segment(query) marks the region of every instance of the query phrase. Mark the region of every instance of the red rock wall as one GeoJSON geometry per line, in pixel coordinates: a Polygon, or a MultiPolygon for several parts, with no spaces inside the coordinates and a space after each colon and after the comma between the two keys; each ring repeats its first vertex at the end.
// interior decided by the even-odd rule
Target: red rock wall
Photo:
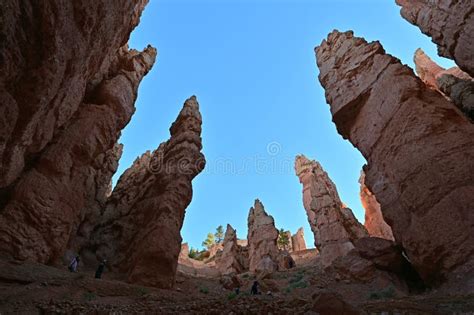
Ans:
{"type": "Polygon", "coordinates": [[[396,3],[402,7],[401,11],[401,15],[411,23],[418,26],[423,33],[431,37],[434,43],[438,44],[438,52],[442,56],[455,60],[460,68],[474,77],[474,35],[474,2],[470,0],[464,0],[460,1],[456,0],[429,1],[425,0],[396,0],[396,3]]]}
{"type": "Polygon", "coordinates": [[[107,259],[114,270],[127,274],[129,282],[166,288],[173,287],[181,244],[180,231],[184,220],[185,210],[192,198],[192,179],[204,169],[205,158],[201,152],[202,147],[200,134],[202,121],[197,101],[194,96],[186,101],[177,119],[170,128],[171,138],[152,153],[148,152],[141,156],[120,178],[108,201],[100,223],[94,232],[89,250],[96,253],[98,259],[107,259]]]}
{"type": "Polygon", "coordinates": [[[340,134],[360,150],[368,162],[366,173],[366,184],[380,202],[384,217],[391,226],[396,242],[402,245],[412,264],[428,284],[440,281],[447,277],[459,266],[468,266],[474,256],[474,234],[472,230],[474,215],[472,208],[474,201],[474,126],[455,106],[439,93],[427,87],[408,67],[401,64],[399,60],[387,54],[379,42],[367,43],[364,39],[355,37],[351,32],[342,33],[335,31],[316,49],[317,61],[320,72],[319,79],[326,91],[326,98],[330,106],[334,121],[340,134]]]}
{"type": "Polygon", "coordinates": [[[385,221],[379,204],[375,196],[368,188],[365,184],[365,175],[362,170],[361,175],[359,180],[360,186],[360,194],[361,202],[365,210],[365,220],[364,225],[369,235],[393,241],[394,239],[392,231],[389,225],[385,221]]]}
{"type": "Polygon", "coordinates": [[[130,33],[137,24],[146,1],[75,1],[68,3],[53,1],[11,1],[2,8],[0,18],[2,22],[0,52],[1,67],[0,88],[0,181],[0,253],[17,259],[51,263],[60,259],[69,244],[77,244],[73,239],[77,233],[87,239],[88,227],[80,225],[88,213],[97,211],[103,199],[100,195],[105,191],[115,170],[113,149],[121,132],[132,116],[139,82],[155,62],[156,50],[150,47],[141,52],[129,51],[126,46],[130,33]],[[110,170],[103,163],[112,165],[110,170]]]}

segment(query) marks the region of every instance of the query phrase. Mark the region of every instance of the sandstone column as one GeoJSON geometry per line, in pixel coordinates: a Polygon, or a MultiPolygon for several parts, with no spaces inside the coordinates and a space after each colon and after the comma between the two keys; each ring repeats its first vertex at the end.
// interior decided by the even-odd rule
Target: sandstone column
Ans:
{"type": "Polygon", "coordinates": [[[365,210],[365,220],[364,225],[367,230],[368,234],[371,236],[382,238],[393,241],[394,239],[392,231],[389,225],[384,220],[380,206],[375,196],[368,188],[365,184],[365,174],[362,170],[361,175],[359,180],[360,186],[360,198],[363,206],[365,210]]]}
{"type": "Polygon", "coordinates": [[[108,200],[101,223],[94,232],[90,250],[95,251],[99,259],[107,258],[113,268],[120,272],[127,273],[130,282],[166,288],[173,287],[181,243],[180,231],[184,220],[185,210],[192,198],[192,179],[204,169],[205,160],[201,150],[201,127],[202,121],[197,100],[194,96],[186,101],[177,119],[170,128],[171,138],[154,151],[145,153],[121,176],[112,194],[108,200]]]}
{"type": "Polygon", "coordinates": [[[427,284],[433,284],[446,278],[458,267],[469,266],[474,257],[474,234],[472,230],[474,215],[472,208],[474,201],[474,126],[455,106],[439,93],[427,87],[408,67],[401,64],[399,60],[387,54],[379,42],[367,43],[364,39],[355,37],[352,32],[341,33],[335,30],[316,50],[317,61],[320,71],[320,81],[326,91],[326,97],[339,133],[361,151],[368,162],[365,182],[368,188],[376,195],[385,219],[390,223],[396,242],[402,246],[410,260],[427,284]]]}
{"type": "Polygon", "coordinates": [[[302,227],[298,229],[297,233],[296,233],[291,237],[292,247],[294,252],[305,250],[306,250],[306,245],[304,237],[304,231],[302,227]]]}
{"type": "Polygon", "coordinates": [[[295,172],[303,186],[303,201],[308,217],[309,222],[315,238],[315,244],[321,254],[322,263],[326,266],[331,264],[336,258],[345,255],[354,248],[353,242],[362,237],[368,236],[366,230],[356,219],[353,215],[351,210],[345,207],[340,199],[336,188],[334,184],[318,162],[308,160],[305,156],[301,155],[296,157],[295,164],[295,172]]]}

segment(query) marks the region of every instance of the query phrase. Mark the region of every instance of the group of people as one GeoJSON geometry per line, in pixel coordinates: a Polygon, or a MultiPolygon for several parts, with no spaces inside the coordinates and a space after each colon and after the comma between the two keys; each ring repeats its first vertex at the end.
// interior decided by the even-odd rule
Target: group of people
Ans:
{"type": "MultiPolygon", "coordinates": [[[[68,266],[68,268],[70,272],[77,272],[79,261],[80,263],[80,255],[79,257],[78,255],[73,258],[68,266]]],[[[102,260],[96,270],[95,274],[95,278],[97,279],[101,279],[102,275],[103,271],[104,272],[107,260],[106,262],[105,258],[104,260],[102,260]]]]}

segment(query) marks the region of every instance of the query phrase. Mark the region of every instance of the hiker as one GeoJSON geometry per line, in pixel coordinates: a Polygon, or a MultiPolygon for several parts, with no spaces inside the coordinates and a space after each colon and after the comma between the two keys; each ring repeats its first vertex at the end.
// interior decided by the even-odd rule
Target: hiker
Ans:
{"type": "Polygon", "coordinates": [[[69,271],[72,272],[77,272],[78,265],[80,260],[80,258],[78,255],[74,257],[71,261],[68,267],[69,271]]]}
{"type": "Polygon", "coordinates": [[[254,295],[258,295],[259,293],[258,289],[259,285],[258,281],[254,281],[254,282],[251,288],[251,294],[254,295]]]}
{"type": "Polygon", "coordinates": [[[240,287],[236,287],[235,290],[235,294],[238,295],[240,294],[240,287]]]}
{"type": "Polygon", "coordinates": [[[106,264],[106,260],[104,259],[99,265],[96,271],[95,276],[96,279],[101,279],[101,276],[104,270],[106,264]]]}

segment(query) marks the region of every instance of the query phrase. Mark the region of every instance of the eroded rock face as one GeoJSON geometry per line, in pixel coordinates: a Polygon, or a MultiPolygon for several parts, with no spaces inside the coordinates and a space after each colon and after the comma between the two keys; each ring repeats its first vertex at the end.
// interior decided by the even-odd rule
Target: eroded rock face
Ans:
{"type": "Polygon", "coordinates": [[[441,1],[411,0],[396,0],[396,3],[402,7],[401,11],[401,15],[411,23],[418,26],[423,33],[431,37],[433,41],[438,45],[438,51],[440,55],[455,60],[461,69],[474,76],[474,37],[471,35],[474,34],[474,3],[470,1],[447,0],[441,1]]]}
{"type": "Polygon", "coordinates": [[[364,169],[366,175],[365,184],[375,194],[383,212],[383,217],[390,223],[396,242],[403,247],[409,259],[427,284],[433,284],[449,276],[458,267],[463,266],[472,271],[472,263],[474,252],[474,235],[472,231],[474,216],[472,209],[474,202],[474,126],[455,106],[439,93],[427,87],[408,67],[401,64],[399,60],[387,54],[379,42],[367,43],[364,39],[355,37],[352,32],[341,33],[334,30],[316,51],[321,83],[326,91],[326,97],[339,133],[361,151],[369,164],[364,169]]]}
{"type": "Polygon", "coordinates": [[[446,70],[438,65],[433,61],[420,49],[418,49],[415,54],[414,60],[416,67],[416,72],[425,84],[439,91],[451,99],[451,101],[469,117],[474,122],[474,81],[469,75],[457,67],[454,67],[446,70]]]}
{"type": "Polygon", "coordinates": [[[74,247],[80,246],[90,231],[88,223],[81,224],[89,214],[96,213],[104,201],[104,195],[115,169],[120,150],[115,149],[120,133],[132,116],[139,83],[153,65],[157,51],[149,46],[142,52],[127,49],[126,43],[130,33],[137,23],[146,1],[87,1],[64,3],[44,3],[12,1],[3,9],[1,18],[4,22],[2,31],[0,93],[1,104],[0,113],[0,253],[17,259],[51,263],[59,261],[69,244],[74,247]]]}
{"type": "Polygon", "coordinates": [[[113,269],[127,274],[130,282],[166,288],[173,286],[181,243],[180,231],[183,223],[185,211],[192,199],[192,179],[204,168],[205,160],[201,150],[201,117],[195,96],[186,101],[177,119],[170,128],[171,138],[162,144],[155,151],[145,153],[121,176],[112,194],[108,200],[101,223],[94,232],[91,249],[96,251],[98,259],[107,258],[113,269]]]}
{"type": "Polygon", "coordinates": [[[380,205],[377,200],[375,196],[368,188],[365,184],[365,174],[362,170],[361,175],[359,180],[360,186],[360,198],[363,206],[365,210],[365,220],[364,225],[367,231],[370,236],[378,237],[389,240],[394,240],[393,234],[391,229],[389,225],[385,222],[381,210],[380,205]]]}
{"type": "Polygon", "coordinates": [[[279,250],[277,245],[277,241],[279,233],[275,226],[273,217],[267,214],[264,209],[263,204],[257,199],[250,210],[248,218],[248,238],[247,236],[249,252],[249,268],[251,272],[273,272],[279,270],[279,263],[278,259],[279,255],[279,250]]]}
{"type": "Polygon", "coordinates": [[[244,272],[249,265],[242,262],[244,260],[249,258],[243,255],[241,246],[237,245],[237,238],[236,231],[228,224],[227,226],[223,243],[223,248],[222,253],[219,258],[216,262],[216,266],[219,271],[222,275],[231,274],[238,274],[244,272]]]}
{"type": "Polygon", "coordinates": [[[367,232],[363,226],[357,221],[350,209],[346,208],[340,199],[334,184],[318,162],[309,160],[305,156],[301,155],[296,157],[295,164],[295,171],[303,186],[303,202],[308,216],[308,220],[315,237],[315,244],[321,254],[322,265],[327,266],[335,259],[346,254],[354,247],[353,242],[359,238],[367,236],[367,232]]]}
{"type": "Polygon", "coordinates": [[[295,252],[305,250],[306,250],[306,245],[304,237],[304,231],[302,227],[298,229],[297,233],[294,234],[291,238],[292,248],[294,253],[295,252]]]}

